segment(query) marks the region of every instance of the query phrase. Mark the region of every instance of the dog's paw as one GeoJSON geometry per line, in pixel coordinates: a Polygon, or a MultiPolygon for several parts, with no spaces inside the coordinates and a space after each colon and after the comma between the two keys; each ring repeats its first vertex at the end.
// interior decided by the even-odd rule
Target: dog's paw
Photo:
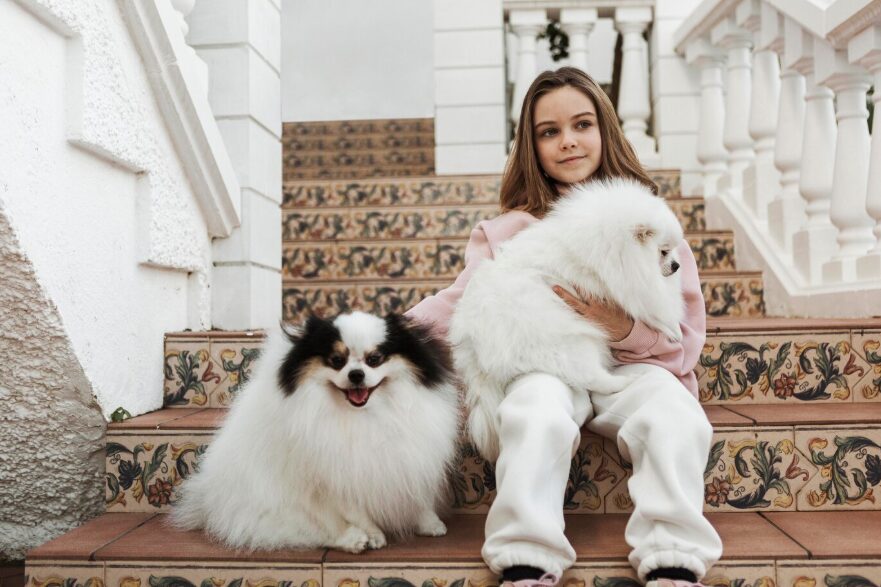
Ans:
{"type": "Polygon", "coordinates": [[[364,530],[355,526],[349,526],[343,534],[337,540],[333,546],[337,549],[352,553],[360,553],[364,551],[370,543],[371,538],[364,530]]]}
{"type": "Polygon", "coordinates": [[[380,529],[375,530],[366,532],[368,536],[367,549],[377,549],[385,547],[387,544],[387,540],[385,536],[380,529]]]}
{"type": "Polygon", "coordinates": [[[447,527],[437,516],[434,512],[429,511],[424,513],[419,520],[417,527],[417,534],[421,536],[432,536],[436,537],[446,535],[447,531],[447,527]]]}

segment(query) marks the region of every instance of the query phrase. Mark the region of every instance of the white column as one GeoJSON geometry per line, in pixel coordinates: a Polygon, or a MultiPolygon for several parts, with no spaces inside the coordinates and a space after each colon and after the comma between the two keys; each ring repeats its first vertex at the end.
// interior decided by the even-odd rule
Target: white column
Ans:
{"type": "Polygon", "coordinates": [[[736,9],[736,23],[753,34],[754,46],[748,131],[754,142],[755,159],[745,171],[743,194],[746,205],[759,221],[767,221],[767,207],[780,188],[780,176],[774,164],[775,138],[778,120],[776,105],[779,101],[780,87],[780,67],[776,51],[782,48],[782,33],[770,35],[776,23],[779,27],[780,17],[773,8],[756,0],[743,0],[736,9]],[[761,29],[766,24],[764,35],[761,29]]]}
{"type": "Polygon", "coordinates": [[[805,203],[805,223],[793,236],[793,260],[796,268],[808,283],[819,283],[821,279],[822,264],[838,249],[835,237],[836,232],[829,219],[829,208],[832,190],[835,149],[837,134],[833,103],[833,92],[814,83],[814,69],[813,36],[792,19],[786,16],[784,23],[784,67],[795,69],[804,76],[806,85],[802,153],[800,164],[799,191],[805,203]]]}
{"type": "Polygon", "coordinates": [[[860,64],[872,72],[874,79],[874,92],[873,97],[874,111],[866,204],[866,210],[875,222],[874,231],[875,244],[869,254],[857,260],[857,277],[863,279],[881,279],[881,121],[881,59],[881,26],[876,25],[866,29],[857,35],[849,42],[848,51],[849,60],[860,64]]]}
{"type": "Polygon", "coordinates": [[[728,18],[716,25],[711,32],[711,42],[727,51],[727,77],[725,107],[725,121],[723,141],[728,153],[728,172],[720,185],[731,197],[738,199],[742,197],[743,174],[754,158],[753,141],[749,133],[749,114],[751,91],[751,57],[752,35],[747,31],[735,25],[732,19],[728,18]]]}
{"type": "MultiPolygon", "coordinates": [[[[179,25],[184,39],[186,39],[189,32],[189,26],[185,18],[193,11],[197,0],[171,0],[171,5],[175,10],[179,17],[179,25]]],[[[195,50],[191,46],[190,51],[192,60],[191,65],[198,79],[203,95],[208,93],[209,83],[209,73],[207,64],[196,54],[195,50]]]]}
{"type": "Polygon", "coordinates": [[[717,195],[718,182],[726,171],[727,152],[723,144],[723,126],[725,118],[722,71],[724,62],[723,55],[703,38],[690,43],[686,49],[686,61],[688,65],[699,68],[701,77],[701,93],[698,130],[697,159],[702,164],[703,186],[703,194],[706,199],[717,195]]]}
{"type": "Polygon", "coordinates": [[[518,123],[526,91],[537,75],[536,50],[536,37],[547,25],[547,18],[545,10],[512,10],[509,14],[509,23],[517,38],[518,52],[518,71],[513,93],[510,116],[514,126],[518,123]]]}
{"type": "MultiPolygon", "coordinates": [[[[799,192],[800,166],[802,153],[805,101],[805,77],[791,64],[783,68],[777,114],[777,124],[774,157],[774,163],[780,174],[780,187],[773,200],[768,206],[768,229],[772,237],[785,253],[792,255],[792,238],[795,232],[803,228],[805,221],[804,202],[799,192]]],[[[769,5],[763,3],[761,38],[762,44],[769,46],[781,55],[781,61],[786,64],[783,17],[769,5]]],[[[804,65],[813,67],[810,61],[804,65]]]]}
{"type": "Polygon", "coordinates": [[[598,11],[594,9],[573,9],[565,8],[561,10],[560,21],[562,29],[569,37],[569,48],[570,64],[588,73],[588,42],[590,34],[595,26],[598,19],[598,11]]]}
{"type": "Polygon", "coordinates": [[[648,72],[648,49],[643,34],[652,18],[651,8],[616,8],[615,13],[615,27],[623,37],[622,48],[621,78],[617,111],[622,123],[622,130],[636,151],[643,165],[656,165],[659,160],[656,150],[654,139],[647,134],[648,122],[651,112],[648,72]]]}
{"type": "Polygon", "coordinates": [[[825,41],[817,40],[814,47],[815,73],[818,81],[836,93],[836,118],[838,122],[830,218],[838,230],[837,240],[839,247],[837,254],[823,266],[823,282],[849,282],[856,279],[856,259],[870,249],[874,243],[872,228],[874,223],[867,213],[865,207],[868,176],[870,142],[867,121],[866,95],[872,81],[863,68],[848,63],[846,51],[835,49],[825,41]]]}

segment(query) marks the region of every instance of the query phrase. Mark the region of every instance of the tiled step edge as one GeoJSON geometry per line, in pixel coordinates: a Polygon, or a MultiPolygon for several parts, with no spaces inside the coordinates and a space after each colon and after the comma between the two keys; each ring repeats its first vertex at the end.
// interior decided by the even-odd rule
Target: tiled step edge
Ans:
{"type": "MultiPolygon", "coordinates": [[[[709,406],[705,408],[715,431],[705,473],[705,511],[774,511],[869,510],[881,509],[873,495],[873,487],[881,483],[881,403],[861,405],[843,404],[832,408],[821,406],[767,406],[735,407],[709,406]],[[839,471],[830,480],[829,471],[839,471]]],[[[106,499],[108,511],[164,512],[175,502],[180,484],[191,474],[225,416],[226,409],[186,410],[167,409],[109,426],[106,446],[107,472],[106,499]]],[[[631,465],[619,456],[615,443],[585,430],[575,458],[563,507],[571,513],[618,513],[631,511],[632,503],[626,487],[631,465]]],[[[485,513],[494,496],[495,483],[493,467],[466,444],[452,482],[454,512],[485,513]]]]}

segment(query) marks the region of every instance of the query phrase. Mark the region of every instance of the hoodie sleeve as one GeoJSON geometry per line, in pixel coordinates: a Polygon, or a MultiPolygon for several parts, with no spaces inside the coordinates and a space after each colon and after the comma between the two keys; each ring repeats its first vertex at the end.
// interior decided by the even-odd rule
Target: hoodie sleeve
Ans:
{"type": "Polygon", "coordinates": [[[699,359],[706,337],[706,312],[695,258],[687,242],[683,240],[678,247],[680,263],[680,276],[685,307],[685,317],[680,324],[683,335],[682,341],[674,342],[639,321],[635,322],[630,334],[622,340],[610,344],[616,359],[623,363],[647,363],[661,366],[680,378],[694,378],[691,374],[699,359]]]}

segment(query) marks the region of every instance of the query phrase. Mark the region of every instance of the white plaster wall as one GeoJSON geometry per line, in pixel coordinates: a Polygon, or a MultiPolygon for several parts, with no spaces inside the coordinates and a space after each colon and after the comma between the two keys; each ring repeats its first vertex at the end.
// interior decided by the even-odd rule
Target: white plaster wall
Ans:
{"type": "Polygon", "coordinates": [[[210,287],[210,242],[192,191],[166,129],[137,53],[114,0],[5,0],[0,3],[0,123],[0,202],[41,287],[59,314],[59,322],[105,416],[122,406],[134,415],[161,407],[163,333],[187,327],[193,314],[204,315],[205,289],[210,287]],[[190,280],[187,272],[198,272],[202,277],[190,280]]]}
{"type": "Polygon", "coordinates": [[[304,121],[391,118],[428,118],[434,116],[433,41],[432,2],[416,2],[410,0],[282,0],[282,120],[287,121],[304,121]]]}

